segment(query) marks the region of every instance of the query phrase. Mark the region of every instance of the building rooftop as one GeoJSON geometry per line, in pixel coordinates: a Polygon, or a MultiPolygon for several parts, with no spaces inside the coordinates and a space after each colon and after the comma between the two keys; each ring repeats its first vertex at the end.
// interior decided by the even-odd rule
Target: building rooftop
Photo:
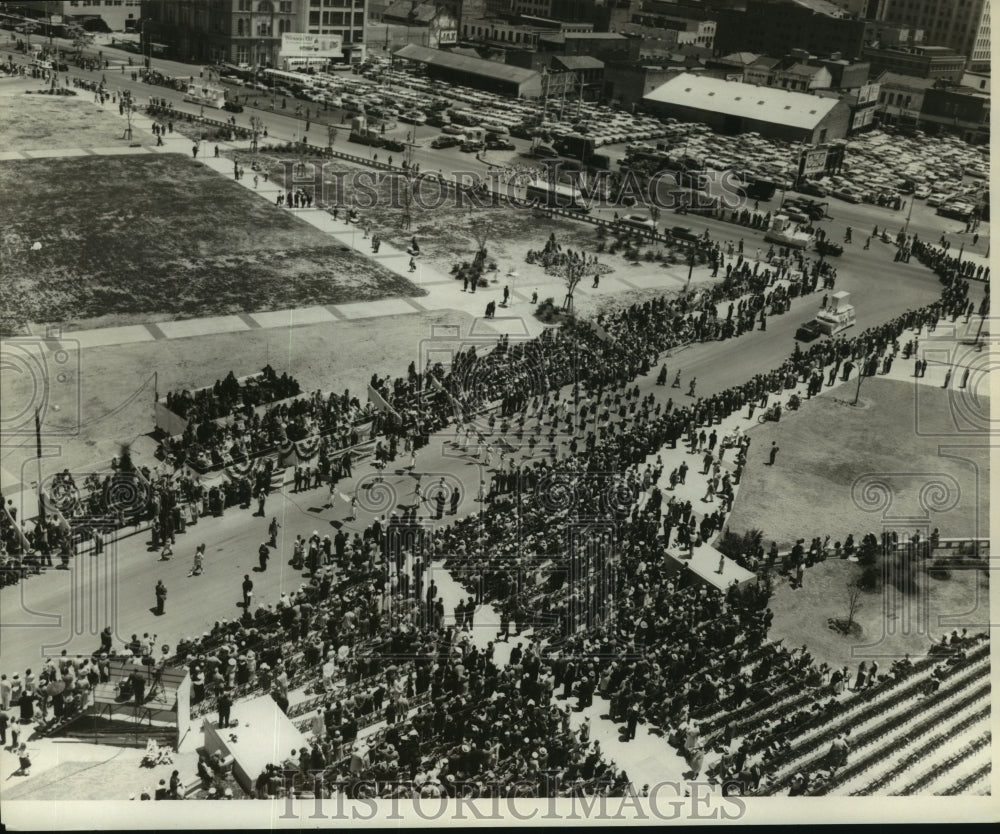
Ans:
{"type": "Polygon", "coordinates": [[[759,54],[750,52],[735,52],[718,59],[720,63],[724,63],[744,66],[752,64],[761,57],[759,54]]]}
{"type": "Polygon", "coordinates": [[[922,78],[899,73],[884,71],[876,80],[882,86],[890,86],[898,87],[928,89],[934,87],[936,83],[936,79],[932,78],[922,78]]]}
{"type": "Polygon", "coordinates": [[[565,42],[566,40],[585,39],[618,40],[628,40],[627,36],[614,32],[561,32],[542,36],[543,39],[549,42],[565,42]]]}
{"type": "Polygon", "coordinates": [[[796,5],[807,8],[817,13],[825,15],[832,18],[847,18],[851,16],[845,9],[827,0],[794,0],[796,5]]]}
{"type": "Polygon", "coordinates": [[[480,58],[474,58],[445,51],[412,44],[408,44],[395,52],[392,56],[433,66],[467,73],[473,75],[520,84],[537,77],[539,72],[480,58]]]}
{"type": "Polygon", "coordinates": [[[812,130],[822,121],[838,103],[836,99],[822,98],[808,94],[738,82],[732,82],[709,76],[683,73],[644,96],[644,101],[669,104],[812,130]]]}
{"type": "Polygon", "coordinates": [[[603,61],[590,56],[559,56],[554,59],[569,70],[602,69],[605,65],[603,61]]]}

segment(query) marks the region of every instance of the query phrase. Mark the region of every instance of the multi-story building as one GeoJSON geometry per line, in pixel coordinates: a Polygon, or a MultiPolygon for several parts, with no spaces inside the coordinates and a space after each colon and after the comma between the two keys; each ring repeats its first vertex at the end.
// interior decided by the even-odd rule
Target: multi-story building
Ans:
{"type": "Polygon", "coordinates": [[[827,55],[836,51],[848,59],[860,56],[864,43],[865,21],[853,18],[845,11],[824,0],[780,0],[774,3],[762,0],[749,0],[745,10],[730,9],[718,11],[714,46],[717,56],[743,51],[782,56],[794,49],[802,49],[817,55],[827,55]]]}
{"type": "Polygon", "coordinates": [[[586,32],[574,32],[565,31],[541,36],[538,41],[538,50],[544,52],[550,52],[570,56],[588,56],[597,58],[605,63],[621,61],[629,62],[638,61],[641,45],[638,39],[628,38],[618,33],[586,32]]]}
{"type": "Polygon", "coordinates": [[[360,61],[364,54],[364,39],[367,14],[367,0],[294,0],[300,7],[300,15],[303,19],[304,27],[301,31],[308,34],[339,36],[343,44],[344,58],[349,62],[360,61]]]}
{"type": "Polygon", "coordinates": [[[336,35],[342,43],[342,54],[332,60],[358,60],[363,50],[366,0],[146,0],[143,10],[143,37],[149,41],[165,45],[164,57],[197,62],[229,62],[239,65],[281,67],[282,36],[286,34],[336,35]]]}
{"type": "Polygon", "coordinates": [[[86,19],[91,18],[100,18],[111,31],[135,31],[141,16],[140,7],[142,0],[36,0],[36,2],[6,3],[5,7],[10,12],[41,19],[55,19],[60,16],[63,22],[69,22],[74,18],[86,19]]]}
{"type": "Polygon", "coordinates": [[[876,20],[903,24],[924,30],[927,42],[950,48],[973,62],[979,67],[988,70],[989,60],[989,0],[877,0],[869,5],[868,16],[876,20]]]}
{"type": "Polygon", "coordinates": [[[893,49],[866,47],[863,51],[864,59],[869,61],[875,74],[886,71],[925,78],[938,78],[959,81],[966,67],[966,58],[949,48],[940,46],[921,46],[907,48],[893,49]]]}
{"type": "Polygon", "coordinates": [[[507,50],[535,50],[538,46],[539,38],[552,34],[569,33],[589,33],[593,31],[593,23],[563,23],[546,19],[523,16],[472,19],[463,20],[461,31],[462,40],[507,50]]]}

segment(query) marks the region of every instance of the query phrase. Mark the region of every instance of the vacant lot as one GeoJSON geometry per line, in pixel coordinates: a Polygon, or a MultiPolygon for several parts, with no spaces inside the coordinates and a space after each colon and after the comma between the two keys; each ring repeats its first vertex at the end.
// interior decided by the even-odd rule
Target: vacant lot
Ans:
{"type": "Polygon", "coordinates": [[[180,155],[55,159],[7,162],[0,169],[0,192],[7,194],[31,194],[31,199],[1,201],[0,206],[0,280],[4,285],[5,326],[10,330],[28,322],[60,322],[73,327],[109,325],[370,300],[391,296],[424,294],[413,285],[227,179],[180,155]]]}
{"type": "Polygon", "coordinates": [[[7,151],[21,151],[126,146],[123,134],[126,122],[118,117],[116,104],[106,103],[103,108],[93,100],[93,94],[81,89],[76,96],[50,96],[24,93],[22,88],[39,89],[45,87],[42,81],[34,81],[29,84],[21,80],[7,80],[0,87],[0,149],[7,151]]]}
{"type": "Polygon", "coordinates": [[[951,415],[963,412],[961,392],[880,379],[867,379],[861,391],[864,408],[853,408],[843,403],[854,399],[856,384],[853,379],[832,394],[805,402],[799,414],[787,412],[780,422],[760,425],[753,432],[747,467],[730,522],[732,530],[761,529],[766,540],[789,546],[796,538],[831,535],[831,544],[852,532],[857,540],[864,532],[894,529],[907,534],[923,522],[940,529],[941,537],[986,536],[989,529],[989,461],[986,435],[959,429],[951,415]],[[781,448],[774,467],[765,464],[773,440],[781,448]]]}
{"type": "Polygon", "coordinates": [[[860,575],[861,567],[847,560],[829,559],[806,569],[802,589],[793,589],[786,579],[778,577],[770,606],[775,616],[768,637],[776,640],[783,639],[786,647],[792,649],[806,644],[816,660],[837,668],[847,665],[853,675],[860,660],[876,660],[885,672],[891,662],[909,653],[913,658],[923,654],[943,635],[963,627],[974,633],[989,629],[989,578],[986,571],[970,569],[952,571],[949,579],[935,578],[921,573],[918,591],[906,596],[890,585],[877,591],[864,593],[854,618],[860,632],[848,637],[828,627],[828,618],[846,618],[848,611],[848,585],[860,575]]]}

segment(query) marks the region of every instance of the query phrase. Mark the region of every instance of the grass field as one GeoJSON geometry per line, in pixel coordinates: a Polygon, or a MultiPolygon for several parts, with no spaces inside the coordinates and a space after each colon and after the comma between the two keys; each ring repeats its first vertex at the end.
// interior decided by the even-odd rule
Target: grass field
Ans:
{"type": "Polygon", "coordinates": [[[117,107],[109,102],[102,109],[93,99],[93,94],[81,89],[76,96],[25,95],[23,88],[39,90],[45,85],[40,81],[33,81],[29,84],[21,80],[10,79],[0,82],[0,149],[22,151],[127,146],[122,137],[125,121],[118,118],[117,107]]]}
{"type": "Polygon", "coordinates": [[[853,408],[843,403],[854,399],[856,384],[852,379],[831,394],[805,401],[799,413],[785,413],[780,422],[760,425],[753,430],[746,471],[730,520],[731,530],[762,529],[767,547],[772,539],[787,547],[799,537],[832,536],[831,543],[853,532],[857,540],[864,532],[891,529],[910,533],[922,518],[944,538],[989,534],[989,453],[986,434],[955,430],[949,397],[962,395],[937,388],[871,378],[863,383],[862,401],[868,408],[853,408]],[[774,467],[765,464],[772,441],[777,441],[780,450],[774,467]]]}
{"type": "Polygon", "coordinates": [[[58,322],[77,327],[129,323],[371,300],[391,296],[422,296],[423,291],[229,180],[180,155],[9,161],[0,168],[0,191],[6,194],[31,194],[31,200],[5,200],[0,203],[0,266],[7,329],[29,322],[58,322]]]}

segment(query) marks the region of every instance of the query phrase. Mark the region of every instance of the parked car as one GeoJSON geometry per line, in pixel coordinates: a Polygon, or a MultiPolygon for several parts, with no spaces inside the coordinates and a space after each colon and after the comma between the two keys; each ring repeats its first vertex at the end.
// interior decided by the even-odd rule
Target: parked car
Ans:
{"type": "Polygon", "coordinates": [[[818,253],[827,256],[840,257],[843,253],[843,246],[835,242],[828,240],[822,240],[817,242],[816,247],[818,253]]]}
{"type": "Polygon", "coordinates": [[[925,185],[919,185],[914,192],[914,197],[920,199],[925,199],[931,196],[931,190],[929,186],[925,185]]]}
{"type": "Polygon", "coordinates": [[[936,192],[927,197],[926,202],[928,206],[936,207],[939,206],[947,200],[948,196],[942,192],[936,192]]]}
{"type": "Polygon", "coordinates": [[[477,153],[485,149],[485,143],[478,141],[464,141],[461,145],[460,149],[462,152],[473,153],[473,152],[477,153]]]}
{"type": "Polygon", "coordinates": [[[820,197],[825,197],[827,193],[826,189],[820,184],[808,181],[804,181],[798,186],[794,190],[800,193],[820,197]]]}
{"type": "Polygon", "coordinates": [[[431,142],[430,147],[436,149],[443,149],[457,146],[461,143],[457,137],[449,135],[442,135],[437,137],[431,142]]]}
{"type": "Polygon", "coordinates": [[[968,203],[956,202],[949,202],[939,206],[936,213],[941,216],[962,220],[967,220],[972,214],[975,207],[968,203]]]}
{"type": "Polygon", "coordinates": [[[860,196],[853,191],[842,187],[832,191],[830,195],[844,201],[855,204],[861,202],[860,196]]]}
{"type": "Polygon", "coordinates": [[[487,142],[485,147],[489,150],[510,151],[517,149],[514,143],[500,139],[495,139],[487,142]]]}

